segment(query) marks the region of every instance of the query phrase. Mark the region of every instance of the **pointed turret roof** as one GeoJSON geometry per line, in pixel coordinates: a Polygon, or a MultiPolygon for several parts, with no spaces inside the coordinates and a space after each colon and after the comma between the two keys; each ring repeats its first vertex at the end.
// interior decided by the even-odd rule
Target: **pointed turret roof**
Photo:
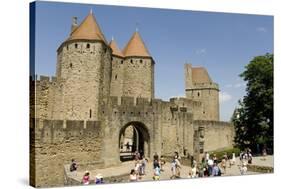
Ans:
{"type": "Polygon", "coordinates": [[[138,56],[147,57],[151,57],[151,56],[148,51],[139,33],[139,32],[136,31],[131,38],[127,44],[123,51],[123,54],[126,56],[138,56]]]}
{"type": "Polygon", "coordinates": [[[113,37],[109,44],[109,46],[110,46],[112,50],[112,54],[117,56],[124,57],[123,53],[122,53],[117,44],[115,40],[114,41],[113,37]]]}
{"type": "Polygon", "coordinates": [[[79,39],[98,40],[100,40],[106,43],[107,44],[106,40],[95,18],[92,12],[92,10],[88,15],[82,22],[79,26],[72,31],[68,40],[79,39]]]}

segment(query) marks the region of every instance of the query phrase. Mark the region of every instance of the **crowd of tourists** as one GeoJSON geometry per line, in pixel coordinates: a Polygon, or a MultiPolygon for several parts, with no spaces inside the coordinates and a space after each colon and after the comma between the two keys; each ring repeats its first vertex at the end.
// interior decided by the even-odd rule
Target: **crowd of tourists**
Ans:
{"type": "MultiPolygon", "coordinates": [[[[181,164],[181,158],[178,153],[179,152],[174,152],[171,163],[169,168],[167,168],[166,163],[164,156],[160,156],[156,153],[154,154],[152,162],[153,168],[153,173],[152,180],[160,180],[161,173],[165,171],[171,171],[170,179],[185,178],[211,177],[220,176],[227,173],[227,167],[231,169],[231,166],[236,165],[236,158],[234,152],[230,157],[225,153],[222,157],[218,158],[215,153],[210,155],[207,151],[198,163],[194,158],[191,157],[191,169],[187,170],[184,170],[181,164]],[[187,171],[187,176],[181,177],[181,172],[187,171]]],[[[134,182],[142,180],[147,173],[147,166],[149,161],[143,154],[136,151],[134,154],[134,168],[130,170],[129,181],[134,182]]],[[[250,149],[246,149],[240,153],[239,157],[240,161],[237,165],[239,167],[241,175],[245,175],[247,172],[247,166],[252,163],[253,157],[250,149]]],[[[100,184],[104,183],[103,177],[101,174],[97,174],[90,182],[90,172],[86,171],[84,174],[81,182],[86,185],[91,183],[100,184]]],[[[77,175],[77,163],[73,158],[70,165],[70,173],[77,175]]],[[[266,157],[266,151],[262,154],[266,157]]]]}

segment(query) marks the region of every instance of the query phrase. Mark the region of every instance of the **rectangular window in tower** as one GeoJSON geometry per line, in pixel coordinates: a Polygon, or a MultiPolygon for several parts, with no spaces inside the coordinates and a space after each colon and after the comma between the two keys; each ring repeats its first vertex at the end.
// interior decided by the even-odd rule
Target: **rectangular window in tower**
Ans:
{"type": "Polygon", "coordinates": [[[89,116],[91,119],[92,115],[92,110],[90,108],[89,112],[89,116]]]}

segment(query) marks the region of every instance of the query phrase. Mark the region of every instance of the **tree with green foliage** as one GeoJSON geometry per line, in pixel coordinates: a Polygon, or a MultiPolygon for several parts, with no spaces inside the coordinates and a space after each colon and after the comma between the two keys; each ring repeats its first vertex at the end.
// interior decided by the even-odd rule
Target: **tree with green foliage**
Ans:
{"type": "Polygon", "coordinates": [[[238,147],[243,148],[249,147],[255,152],[262,150],[258,148],[262,148],[265,147],[273,150],[273,54],[265,54],[267,55],[254,57],[246,67],[244,72],[240,76],[243,80],[247,82],[246,91],[246,96],[244,96],[242,101],[239,101],[239,107],[235,109],[232,117],[232,121],[235,127],[235,142],[238,147]]]}

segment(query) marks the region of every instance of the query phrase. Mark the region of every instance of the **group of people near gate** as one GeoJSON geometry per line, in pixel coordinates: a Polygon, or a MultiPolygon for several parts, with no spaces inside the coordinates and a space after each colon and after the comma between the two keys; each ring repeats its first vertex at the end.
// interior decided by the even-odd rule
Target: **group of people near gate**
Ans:
{"type": "MultiPolygon", "coordinates": [[[[130,181],[134,182],[137,181],[142,180],[142,176],[146,175],[145,170],[146,164],[147,166],[148,160],[143,156],[140,161],[139,158],[140,157],[138,152],[136,152],[135,155],[135,168],[131,170],[130,175],[130,181]]],[[[161,174],[164,170],[164,166],[166,163],[164,156],[159,156],[156,152],[153,157],[153,174],[152,179],[155,180],[160,180],[161,174]]],[[[175,152],[171,164],[171,170],[172,174],[171,179],[178,178],[180,178],[180,170],[181,168],[180,157],[178,153],[179,152],[175,152]]]]}
{"type": "MultiPolygon", "coordinates": [[[[200,162],[197,161],[191,157],[191,170],[189,170],[187,178],[208,177],[216,176],[220,176],[227,173],[227,167],[232,168],[230,167],[236,164],[236,160],[235,153],[232,153],[232,156],[229,156],[225,153],[222,158],[218,158],[215,153],[211,155],[206,151],[200,162]]],[[[181,178],[181,171],[185,171],[181,164],[181,158],[178,153],[179,152],[175,152],[172,158],[170,170],[165,166],[166,162],[164,156],[160,156],[156,153],[154,154],[152,163],[153,167],[153,173],[152,180],[160,180],[161,174],[164,171],[171,171],[171,179],[181,178]]],[[[133,182],[141,180],[147,174],[146,171],[148,163],[148,159],[142,154],[137,151],[134,154],[134,168],[130,170],[129,181],[133,182]]],[[[241,152],[239,157],[240,161],[240,166],[238,163],[238,167],[240,168],[241,175],[247,174],[247,165],[252,163],[252,154],[249,148],[241,152]]],[[[103,177],[101,174],[97,174],[94,178],[90,180],[90,176],[91,176],[89,171],[85,171],[81,181],[82,184],[86,185],[94,183],[96,184],[100,184],[104,183],[103,177]]],[[[73,160],[72,158],[70,166],[70,173],[77,176],[77,170],[78,166],[74,158],[73,160]]],[[[264,157],[267,155],[264,153],[264,157]]]]}

